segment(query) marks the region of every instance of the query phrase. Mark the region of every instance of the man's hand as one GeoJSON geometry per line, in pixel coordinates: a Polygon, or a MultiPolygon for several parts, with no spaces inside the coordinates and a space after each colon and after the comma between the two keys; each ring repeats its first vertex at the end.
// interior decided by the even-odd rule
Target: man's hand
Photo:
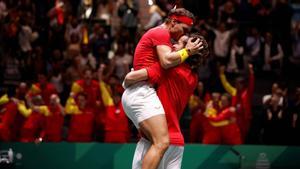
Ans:
{"type": "Polygon", "coordinates": [[[139,69],[141,70],[133,71],[133,70],[126,75],[122,85],[125,89],[130,86],[140,81],[143,81],[148,79],[148,74],[146,69],[139,69]]]}
{"type": "Polygon", "coordinates": [[[134,73],[133,69],[130,70],[132,71],[128,73],[125,77],[122,85],[124,89],[125,88],[126,89],[127,88],[136,82],[134,80],[133,81],[131,77],[133,76],[133,71],[134,73]]]}
{"type": "Polygon", "coordinates": [[[193,38],[189,38],[187,43],[185,47],[187,49],[189,56],[199,53],[202,48],[203,50],[203,43],[199,40],[201,39],[197,38],[196,39],[192,37],[193,38]]]}

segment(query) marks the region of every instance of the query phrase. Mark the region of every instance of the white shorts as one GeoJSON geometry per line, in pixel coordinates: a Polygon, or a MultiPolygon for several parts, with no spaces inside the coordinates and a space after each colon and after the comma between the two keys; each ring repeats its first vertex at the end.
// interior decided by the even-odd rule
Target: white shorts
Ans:
{"type": "MultiPolygon", "coordinates": [[[[165,153],[158,167],[158,169],[180,169],[181,167],[182,160],[183,156],[184,148],[183,146],[178,146],[170,145],[166,152],[165,153]]],[[[141,138],[141,139],[137,144],[134,155],[132,165],[132,169],[141,169],[142,167],[142,161],[148,149],[150,148],[151,144],[149,141],[143,138],[141,138]]]]}
{"type": "Polygon", "coordinates": [[[133,122],[137,129],[139,129],[139,123],[154,116],[162,114],[165,114],[163,107],[158,97],[154,88],[150,87],[148,83],[143,81],[144,82],[139,82],[125,89],[125,90],[122,96],[122,104],[125,112],[129,119],[133,122]]]}

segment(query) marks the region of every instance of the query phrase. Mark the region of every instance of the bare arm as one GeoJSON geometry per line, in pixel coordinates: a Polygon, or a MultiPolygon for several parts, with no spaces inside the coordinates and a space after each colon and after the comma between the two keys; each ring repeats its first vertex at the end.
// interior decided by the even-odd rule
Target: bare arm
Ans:
{"type": "MultiPolygon", "coordinates": [[[[165,69],[167,69],[178,65],[182,62],[180,54],[176,51],[172,51],[172,48],[168,46],[164,45],[158,45],[156,48],[159,57],[160,65],[165,69]]],[[[189,56],[193,55],[197,53],[202,49],[203,49],[202,42],[200,42],[200,39],[198,39],[193,42],[192,41],[193,38],[190,38],[187,43],[185,47],[186,50],[189,51],[188,54],[189,56]]]]}
{"type": "Polygon", "coordinates": [[[138,83],[136,82],[147,80],[148,78],[148,73],[146,69],[139,69],[141,70],[133,71],[129,72],[125,77],[124,82],[124,87],[126,88],[133,84],[138,83]]]}

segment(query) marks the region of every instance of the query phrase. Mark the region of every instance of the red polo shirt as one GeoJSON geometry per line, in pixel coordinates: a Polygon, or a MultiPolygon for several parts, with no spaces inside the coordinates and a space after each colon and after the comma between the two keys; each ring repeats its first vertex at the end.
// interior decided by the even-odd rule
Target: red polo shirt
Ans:
{"type": "Polygon", "coordinates": [[[158,84],[157,93],[164,108],[166,115],[168,126],[170,141],[171,145],[175,145],[184,146],[184,139],[180,129],[179,121],[187,104],[190,97],[193,93],[195,89],[198,82],[198,78],[196,74],[190,70],[190,66],[184,63],[176,67],[165,70],[158,65],[160,64],[156,64],[148,68],[147,69],[150,82],[158,84]]]}
{"type": "Polygon", "coordinates": [[[133,62],[134,70],[138,70],[143,68],[148,67],[155,63],[159,63],[159,59],[156,50],[156,46],[160,45],[164,45],[172,47],[170,34],[168,30],[159,26],[158,26],[147,31],[142,37],[136,47],[134,55],[134,60],[133,62]]]}

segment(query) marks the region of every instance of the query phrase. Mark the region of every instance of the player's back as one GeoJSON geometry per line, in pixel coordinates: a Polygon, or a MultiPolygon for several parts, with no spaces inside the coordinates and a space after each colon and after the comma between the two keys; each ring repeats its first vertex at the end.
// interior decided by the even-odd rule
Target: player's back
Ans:
{"type": "Polygon", "coordinates": [[[196,87],[198,80],[197,75],[191,71],[190,67],[186,64],[182,64],[178,66],[165,71],[162,79],[159,83],[157,90],[157,93],[165,110],[166,116],[168,123],[169,132],[171,144],[182,145],[184,142],[180,129],[179,122],[180,117],[181,117],[190,97],[194,91],[196,87]]]}

